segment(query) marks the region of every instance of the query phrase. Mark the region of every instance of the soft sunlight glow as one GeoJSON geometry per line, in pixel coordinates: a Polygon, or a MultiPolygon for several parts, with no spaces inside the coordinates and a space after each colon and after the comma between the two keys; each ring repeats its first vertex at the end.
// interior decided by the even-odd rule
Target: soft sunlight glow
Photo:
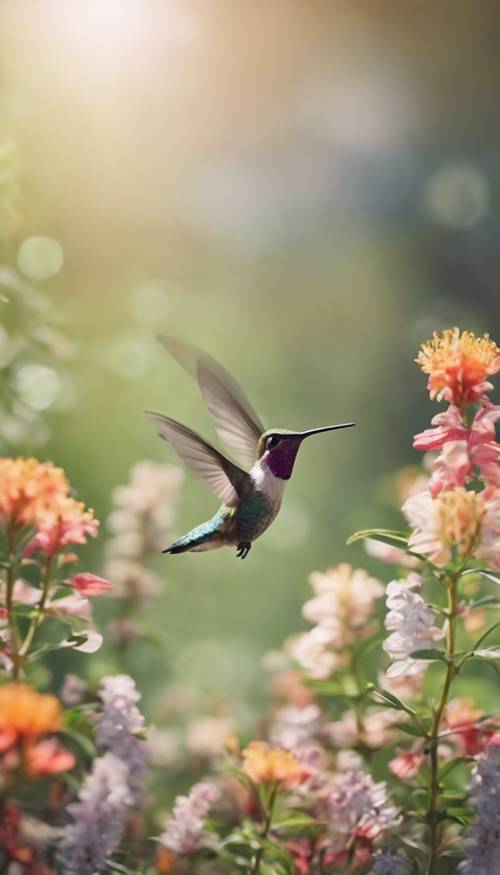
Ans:
{"type": "Polygon", "coordinates": [[[58,241],[52,238],[44,236],[34,236],[24,240],[19,249],[17,259],[19,269],[29,278],[35,280],[43,280],[53,277],[61,270],[64,259],[63,249],[58,241]]]}

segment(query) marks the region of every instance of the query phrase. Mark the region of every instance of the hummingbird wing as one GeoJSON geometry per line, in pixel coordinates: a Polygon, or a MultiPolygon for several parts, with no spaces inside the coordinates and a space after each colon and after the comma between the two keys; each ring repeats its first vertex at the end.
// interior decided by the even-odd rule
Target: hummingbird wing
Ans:
{"type": "Polygon", "coordinates": [[[216,430],[220,438],[240,462],[248,467],[252,467],[258,455],[258,446],[259,440],[265,429],[242,389],[223,367],[209,355],[187,344],[166,336],[159,336],[160,341],[181,366],[196,377],[205,403],[214,420],[216,430]]]}
{"type": "Polygon", "coordinates": [[[248,474],[229,460],[221,453],[190,428],[170,418],[157,413],[146,411],[146,414],[157,427],[159,436],[171,444],[181,458],[190,469],[204,480],[216,495],[225,505],[236,506],[239,502],[241,494],[249,478],[248,474]]]}

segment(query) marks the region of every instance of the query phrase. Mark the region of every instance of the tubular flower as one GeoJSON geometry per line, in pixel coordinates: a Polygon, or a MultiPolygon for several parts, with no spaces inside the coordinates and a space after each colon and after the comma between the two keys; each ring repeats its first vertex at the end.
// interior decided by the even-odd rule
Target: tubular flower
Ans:
{"type": "Polygon", "coordinates": [[[468,479],[479,475],[487,485],[500,486],[500,445],[496,442],[495,423],[500,417],[500,406],[496,406],[485,400],[483,404],[477,411],[469,428],[464,425],[461,413],[457,407],[452,404],[446,411],[435,416],[432,421],[433,427],[415,436],[413,445],[416,449],[425,451],[442,450],[431,464],[432,475],[429,487],[432,494],[437,495],[443,490],[465,485],[468,479]]]}
{"type": "Polygon", "coordinates": [[[212,847],[214,843],[214,836],[204,829],[203,821],[207,817],[210,807],[219,798],[219,791],[214,785],[207,783],[198,783],[193,786],[188,796],[180,796],[176,798],[171,818],[168,822],[165,830],[159,838],[161,845],[179,855],[195,853],[200,850],[212,847]]]}
{"type": "Polygon", "coordinates": [[[384,594],[384,588],[380,581],[368,575],[364,570],[354,569],[346,562],[324,572],[314,572],[309,579],[316,596],[305,603],[303,610],[304,617],[330,632],[332,645],[339,649],[352,644],[372,631],[368,622],[372,616],[376,601],[384,594]]]}
{"type": "Polygon", "coordinates": [[[500,351],[487,333],[478,339],[469,331],[460,332],[458,326],[439,333],[435,332],[431,340],[423,344],[416,360],[423,372],[428,375],[428,387],[431,399],[444,400],[461,407],[466,404],[480,400],[484,394],[493,387],[486,379],[500,370],[500,351]]]}
{"type": "Polygon", "coordinates": [[[465,859],[459,866],[458,871],[463,875],[496,875],[500,870],[500,841],[498,825],[500,821],[500,795],[498,791],[500,776],[500,734],[496,734],[491,740],[484,752],[478,756],[476,765],[472,775],[470,787],[470,803],[476,812],[474,820],[469,828],[465,844],[465,859]]]}
{"type": "Polygon", "coordinates": [[[372,843],[383,835],[387,829],[395,827],[400,820],[397,810],[390,802],[385,782],[375,782],[371,775],[358,771],[351,771],[334,775],[325,802],[325,812],[329,827],[330,845],[332,852],[338,856],[338,861],[342,862],[341,855],[351,846],[360,843],[361,848],[371,852],[372,843]]]}
{"type": "Polygon", "coordinates": [[[408,542],[410,549],[428,556],[436,565],[446,565],[455,557],[463,560],[473,555],[479,558],[489,559],[494,567],[500,556],[500,547],[498,540],[500,533],[500,503],[497,490],[485,490],[480,494],[460,487],[451,491],[441,493],[435,500],[428,491],[410,499],[403,506],[403,511],[414,530],[408,542]]]}
{"type": "Polygon", "coordinates": [[[484,711],[475,708],[472,699],[454,699],[448,703],[444,717],[444,725],[448,731],[455,730],[457,734],[450,737],[457,745],[460,755],[474,756],[481,752],[495,733],[491,726],[491,720],[484,720],[484,711]]]}
{"type": "Polygon", "coordinates": [[[443,630],[435,627],[436,614],[425,602],[420,594],[421,580],[420,576],[414,573],[409,576],[407,580],[393,581],[387,587],[387,605],[389,611],[385,618],[385,627],[392,632],[383,644],[383,648],[395,662],[386,670],[389,677],[418,673],[426,667],[426,661],[411,659],[410,654],[417,650],[433,648],[436,641],[443,637],[443,630]]]}
{"type": "Polygon", "coordinates": [[[261,741],[252,741],[243,752],[243,770],[256,784],[277,782],[288,788],[300,785],[310,776],[310,771],[291,753],[281,748],[274,748],[261,741]]]}
{"type": "Polygon", "coordinates": [[[75,762],[73,754],[57,744],[55,740],[50,738],[40,740],[42,736],[57,732],[62,728],[62,710],[59,702],[54,696],[47,694],[39,694],[24,684],[10,683],[0,687],[0,768],[8,770],[22,765],[28,774],[35,776],[54,773],[72,768],[75,762]]]}
{"type": "Polygon", "coordinates": [[[409,875],[410,870],[407,859],[399,853],[388,850],[381,850],[374,855],[373,862],[369,875],[409,875]]]}
{"type": "Polygon", "coordinates": [[[44,553],[49,557],[53,557],[64,547],[74,544],[85,544],[88,536],[96,537],[99,522],[94,518],[94,513],[92,509],[86,509],[83,503],[77,501],[69,496],[58,496],[44,513],[40,515],[37,532],[25,549],[25,556],[29,557],[39,551],[44,553]]]}

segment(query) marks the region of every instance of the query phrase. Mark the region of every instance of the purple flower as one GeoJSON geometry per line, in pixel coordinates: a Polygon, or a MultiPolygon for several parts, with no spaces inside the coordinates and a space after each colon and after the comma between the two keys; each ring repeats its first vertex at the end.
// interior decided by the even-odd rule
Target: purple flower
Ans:
{"type": "Polygon", "coordinates": [[[147,745],[141,736],[144,732],[144,719],[137,707],[137,703],[141,697],[132,678],[128,674],[103,677],[99,690],[99,696],[103,703],[103,709],[97,719],[95,731],[95,739],[100,752],[110,751],[125,764],[127,771],[127,780],[133,802],[136,806],[141,800],[147,757],[147,745]]]}
{"type": "Polygon", "coordinates": [[[204,829],[203,821],[208,814],[211,804],[219,797],[219,791],[214,785],[207,783],[198,783],[193,786],[188,796],[178,796],[175,801],[172,815],[168,822],[165,830],[159,838],[160,844],[178,854],[189,854],[204,849],[212,847],[214,843],[214,836],[204,829]]]}
{"type": "Polygon", "coordinates": [[[127,782],[127,766],[113,754],[109,752],[94,761],[92,770],[87,776],[79,791],[78,801],[67,807],[74,822],[66,827],[62,841],[59,846],[59,855],[66,875],[94,875],[104,869],[108,859],[119,845],[123,835],[127,808],[133,802],[127,782]]]}
{"type": "Polygon", "coordinates": [[[409,871],[407,859],[398,853],[387,850],[381,850],[374,855],[371,869],[369,875],[408,875],[409,871]]]}
{"type": "Polygon", "coordinates": [[[465,844],[465,859],[459,866],[460,875],[497,875],[500,871],[500,734],[496,734],[483,752],[478,756],[471,780],[469,802],[476,811],[476,815],[468,831],[465,844]]]}

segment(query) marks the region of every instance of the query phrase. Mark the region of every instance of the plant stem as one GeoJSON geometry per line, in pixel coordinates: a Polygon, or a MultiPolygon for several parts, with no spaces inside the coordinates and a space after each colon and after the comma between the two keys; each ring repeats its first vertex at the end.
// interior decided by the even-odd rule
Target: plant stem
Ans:
{"type": "Polygon", "coordinates": [[[453,660],[455,649],[455,622],[457,610],[456,592],[457,588],[458,574],[448,578],[448,612],[447,653],[448,661],[445,679],[438,705],[434,713],[434,719],[429,740],[431,773],[428,811],[427,818],[429,825],[429,855],[426,875],[437,875],[437,851],[440,839],[440,824],[438,814],[439,783],[438,778],[438,752],[440,725],[447,702],[451,684],[456,674],[456,670],[453,660]]]}
{"type": "Polygon", "coordinates": [[[18,658],[18,663],[22,664],[23,659],[28,655],[35,633],[43,619],[45,608],[49,593],[52,573],[53,557],[48,557],[46,563],[41,596],[37,607],[37,611],[35,615],[32,619],[25,638],[19,651],[18,658]]]}
{"type": "MultiPolygon", "coordinates": [[[[278,788],[276,784],[272,790],[270,796],[268,809],[265,815],[265,820],[261,835],[263,839],[267,838],[272,821],[272,816],[278,788]]],[[[251,870],[250,875],[259,875],[260,871],[260,866],[262,859],[263,851],[262,847],[259,847],[256,853],[253,865],[251,870]]]]}
{"type": "Polygon", "coordinates": [[[21,642],[20,635],[14,613],[13,604],[16,564],[15,534],[12,522],[7,529],[7,542],[8,562],[6,568],[6,605],[8,625],[11,640],[10,643],[12,649],[13,669],[13,679],[16,680],[19,673],[19,665],[18,652],[21,642]]]}

